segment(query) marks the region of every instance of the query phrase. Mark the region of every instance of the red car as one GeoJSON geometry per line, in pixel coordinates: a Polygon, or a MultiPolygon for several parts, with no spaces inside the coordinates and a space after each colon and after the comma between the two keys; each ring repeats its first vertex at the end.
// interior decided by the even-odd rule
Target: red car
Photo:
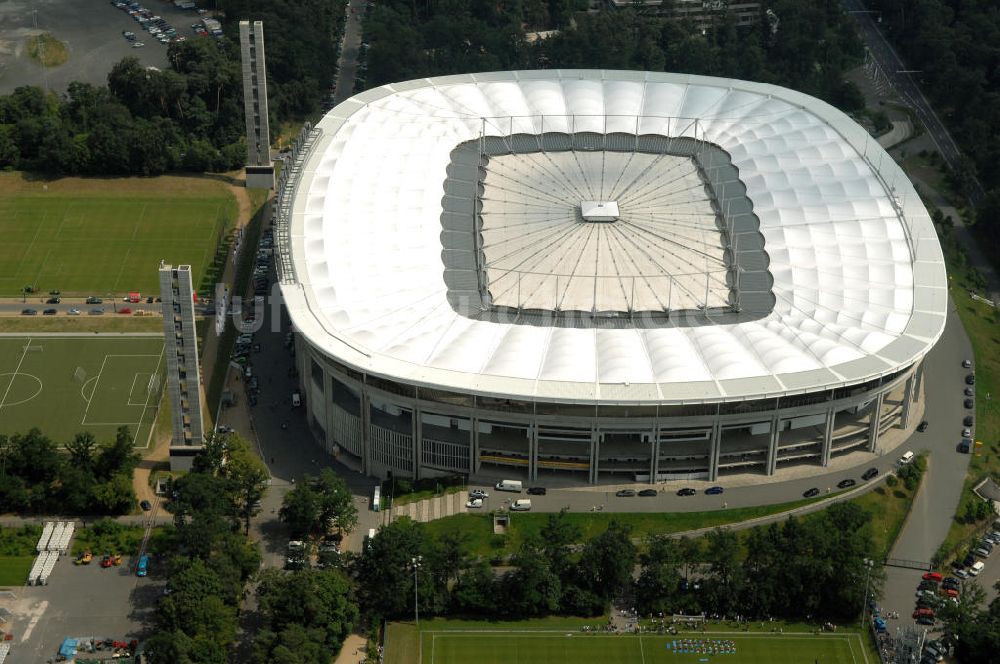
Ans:
{"type": "Polygon", "coordinates": [[[948,589],[943,589],[943,593],[949,597],[955,598],[959,597],[959,591],[955,589],[951,588],[946,588],[948,589]]]}
{"type": "Polygon", "coordinates": [[[936,582],[941,582],[943,578],[942,574],[935,572],[926,572],[922,577],[923,580],[928,580],[936,582]]]}
{"type": "Polygon", "coordinates": [[[113,562],[112,556],[106,555],[100,560],[100,566],[103,568],[108,568],[112,566],[113,562]]]}
{"type": "Polygon", "coordinates": [[[912,615],[914,619],[918,618],[922,616],[934,617],[935,614],[933,609],[924,607],[915,610],[912,615]]]}

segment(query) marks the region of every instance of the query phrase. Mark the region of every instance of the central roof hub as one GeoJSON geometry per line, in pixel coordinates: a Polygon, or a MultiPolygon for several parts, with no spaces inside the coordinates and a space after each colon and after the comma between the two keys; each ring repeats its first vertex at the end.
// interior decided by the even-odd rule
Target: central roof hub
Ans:
{"type": "Polygon", "coordinates": [[[620,218],[618,203],[615,201],[583,201],[579,204],[583,222],[612,222],[616,221],[620,218]]]}

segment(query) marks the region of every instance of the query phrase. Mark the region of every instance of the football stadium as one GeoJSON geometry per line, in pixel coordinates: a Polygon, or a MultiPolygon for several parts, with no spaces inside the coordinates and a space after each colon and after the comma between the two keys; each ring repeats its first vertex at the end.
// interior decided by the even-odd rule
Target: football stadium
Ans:
{"type": "Polygon", "coordinates": [[[276,217],[281,288],[295,332],[296,359],[310,426],[332,454],[371,475],[422,478],[444,473],[575,483],[612,483],[715,478],[734,473],[773,475],[790,466],[826,467],[836,457],[886,453],[888,429],[913,427],[922,392],[922,360],[943,333],[947,302],[945,264],[929,215],[904,173],[860,125],[823,101],[773,85],[707,77],[630,71],[545,70],[473,74],[408,81],[365,91],[328,112],[289,163],[276,217]]]}

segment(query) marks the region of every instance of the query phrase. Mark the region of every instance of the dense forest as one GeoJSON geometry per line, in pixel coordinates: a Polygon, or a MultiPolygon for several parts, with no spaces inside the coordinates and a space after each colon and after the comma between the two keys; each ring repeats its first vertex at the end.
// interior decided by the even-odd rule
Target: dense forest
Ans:
{"type": "Polygon", "coordinates": [[[848,111],[859,110],[864,102],[856,88],[842,79],[845,71],[861,62],[863,51],[851,22],[838,3],[819,0],[775,0],[768,4],[779,20],[775,28],[765,19],[754,28],[738,28],[724,14],[704,35],[692,25],[630,8],[596,13],[568,13],[576,4],[567,1],[513,0],[502,2],[487,0],[442,0],[417,3],[409,0],[383,0],[368,15],[363,31],[370,46],[367,55],[367,86],[433,75],[520,68],[614,68],[704,74],[776,83],[820,97],[848,111]],[[525,29],[557,28],[558,34],[529,42],[525,29]]]}
{"type": "Polygon", "coordinates": [[[284,120],[304,117],[321,110],[335,75],[336,40],[346,1],[223,0],[217,4],[226,11],[225,38],[200,38],[169,45],[167,71],[144,67],[134,58],[126,58],[111,67],[106,87],[74,82],[63,95],[48,94],[36,87],[22,87],[0,98],[0,167],[58,174],[111,175],[154,175],[174,171],[220,171],[239,167],[245,162],[245,147],[237,20],[242,18],[265,19],[271,124],[274,132],[284,120]]]}
{"type": "MultiPolygon", "coordinates": [[[[952,180],[966,194],[970,193],[966,173],[976,173],[987,193],[985,200],[980,201],[975,229],[986,246],[995,246],[1000,240],[1000,130],[1000,35],[1000,5],[993,0],[868,0],[871,9],[881,11],[882,27],[911,69],[919,70],[920,87],[948,127],[967,159],[960,165],[952,180]]],[[[999,256],[990,251],[989,258],[997,264],[999,256]]]]}

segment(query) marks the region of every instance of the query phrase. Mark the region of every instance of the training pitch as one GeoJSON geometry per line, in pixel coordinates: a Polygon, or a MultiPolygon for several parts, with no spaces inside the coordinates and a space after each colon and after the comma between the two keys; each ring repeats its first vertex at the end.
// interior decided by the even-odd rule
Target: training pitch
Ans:
{"type": "Polygon", "coordinates": [[[594,664],[823,664],[870,664],[860,636],[855,633],[814,635],[810,634],[727,633],[683,634],[677,636],[645,635],[582,634],[571,630],[560,632],[463,631],[421,631],[421,664],[594,664]]]}
{"type": "Polygon", "coordinates": [[[145,447],[163,387],[164,361],[162,336],[128,337],[91,335],[84,336],[0,337],[0,434],[12,434],[36,427],[56,443],[65,444],[78,432],[89,431],[100,441],[111,441],[120,425],[128,425],[138,448],[145,447]]]}
{"type": "Polygon", "coordinates": [[[17,173],[0,175],[0,296],[18,297],[26,285],[41,293],[59,289],[64,294],[104,296],[132,291],[155,293],[159,290],[157,269],[161,258],[172,264],[191,264],[196,277],[201,278],[214,259],[220,237],[235,221],[238,207],[232,194],[219,182],[189,178],[95,180],[68,178],[49,183],[27,182],[17,173]]]}

